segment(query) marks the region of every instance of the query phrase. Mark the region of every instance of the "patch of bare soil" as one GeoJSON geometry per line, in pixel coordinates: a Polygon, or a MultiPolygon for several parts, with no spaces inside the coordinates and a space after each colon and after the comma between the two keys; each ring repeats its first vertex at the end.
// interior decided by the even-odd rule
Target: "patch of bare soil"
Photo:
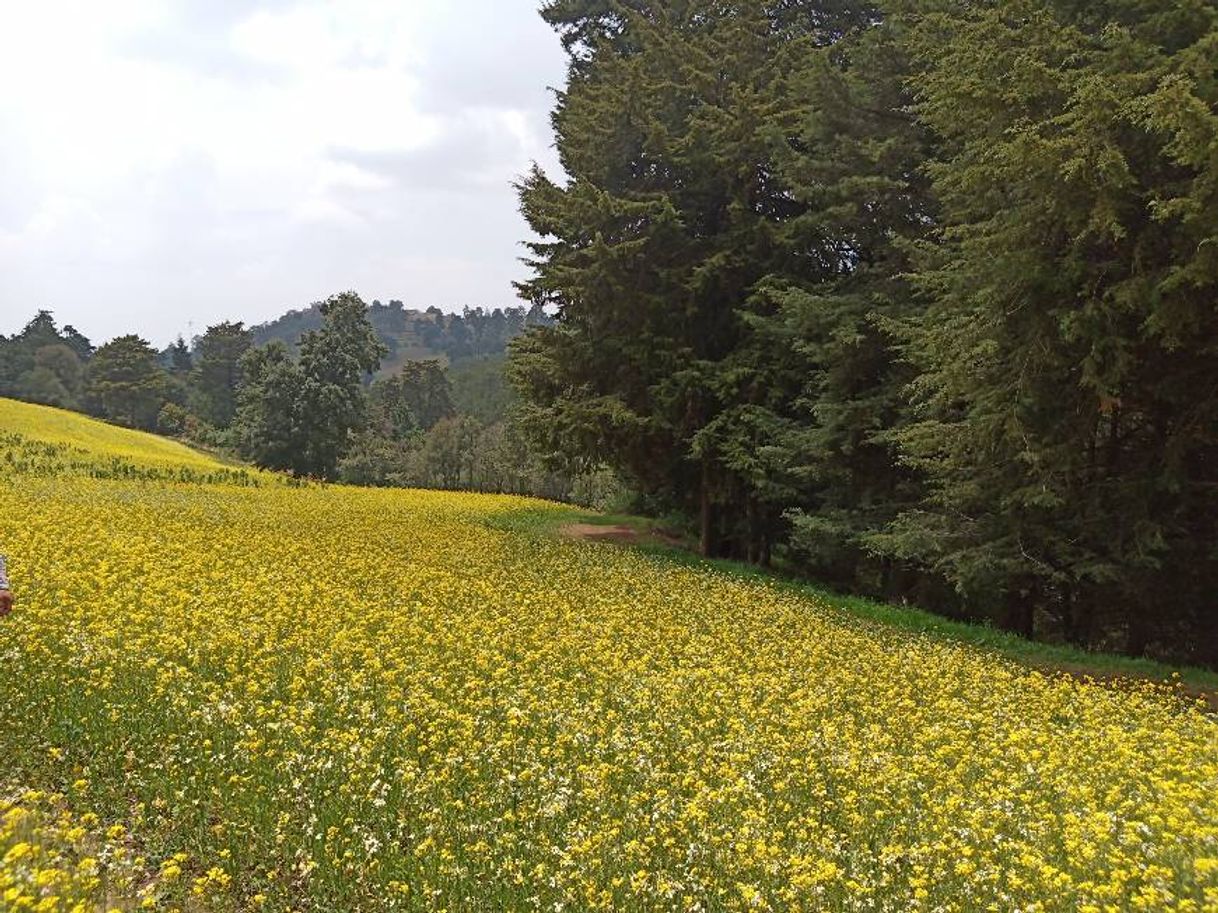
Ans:
{"type": "Polygon", "coordinates": [[[598,541],[621,545],[661,545],[688,550],[689,544],[679,533],[656,527],[644,529],[621,525],[570,524],[560,529],[561,534],[568,538],[584,541],[598,541]]]}
{"type": "Polygon", "coordinates": [[[638,530],[628,526],[616,525],[570,524],[561,528],[561,533],[569,538],[587,541],[603,541],[629,545],[639,544],[644,541],[644,536],[638,530]]]}

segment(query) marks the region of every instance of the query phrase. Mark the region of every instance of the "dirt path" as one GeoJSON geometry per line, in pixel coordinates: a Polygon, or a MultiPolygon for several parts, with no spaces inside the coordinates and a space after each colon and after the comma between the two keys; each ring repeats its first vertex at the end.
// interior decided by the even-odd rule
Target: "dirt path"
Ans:
{"type": "Polygon", "coordinates": [[[634,545],[644,542],[647,538],[638,530],[629,526],[619,525],[570,524],[561,528],[560,533],[569,538],[587,541],[605,541],[620,544],[634,545]]]}

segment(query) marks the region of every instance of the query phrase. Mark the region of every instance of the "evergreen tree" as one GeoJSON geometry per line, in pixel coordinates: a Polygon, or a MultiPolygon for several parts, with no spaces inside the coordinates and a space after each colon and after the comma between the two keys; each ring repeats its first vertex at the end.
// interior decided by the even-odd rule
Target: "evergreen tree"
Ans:
{"type": "Polygon", "coordinates": [[[775,9],[695,0],[681,3],[553,4],[545,14],[565,34],[573,57],[567,87],[553,116],[568,186],[558,186],[536,169],[521,186],[522,210],[543,241],[531,246],[536,278],[521,287],[531,301],[556,306],[560,323],[517,342],[513,376],[527,402],[524,417],[543,447],[594,463],[608,461],[649,493],[700,515],[704,552],[764,553],[761,543],[780,516],[769,472],[735,462],[729,454],[759,435],[748,447],[776,445],[786,426],[782,417],[766,413],[768,367],[738,356],[750,338],[749,318],[770,308],[757,293],[766,276],[824,271],[823,250],[790,247],[780,226],[803,208],[776,175],[784,144],[797,128],[800,104],[786,88],[809,51],[834,40],[858,17],[858,9],[834,9],[819,17],[794,16],[785,4],[775,9]],[[769,516],[741,527],[734,519],[764,505],[769,516]]]}
{"type": "Polygon", "coordinates": [[[441,419],[452,416],[455,412],[452,400],[452,386],[443,366],[437,361],[408,361],[396,375],[374,382],[370,390],[371,405],[390,435],[401,438],[417,430],[429,430],[441,419]]]}
{"type": "Polygon", "coordinates": [[[168,350],[167,367],[171,374],[178,377],[185,377],[189,375],[193,367],[193,358],[189,346],[180,334],[168,350]]]}
{"type": "Polygon", "coordinates": [[[197,341],[190,377],[190,402],[195,413],[202,419],[219,428],[226,428],[231,424],[237,408],[237,391],[241,384],[242,357],[253,346],[253,333],[241,322],[224,322],[208,328],[197,341]]]}
{"type": "Polygon", "coordinates": [[[892,334],[893,323],[918,314],[921,308],[904,276],[910,268],[909,249],[935,223],[935,203],[923,171],[934,146],[930,134],[913,116],[904,25],[871,9],[865,23],[805,57],[792,89],[804,102],[795,141],[785,145],[778,172],[802,208],[783,223],[784,245],[816,256],[821,266],[773,275],[760,292],[773,312],[755,325],[755,337],[744,357],[758,365],[770,361],[784,372],[766,385],[778,448],[760,449],[746,435],[736,448],[740,459],[756,463],[769,455],[767,472],[770,497],[788,505],[791,542],[803,565],[828,583],[888,597],[930,595],[942,603],[942,588],[886,558],[874,557],[870,539],[922,493],[917,477],[901,464],[892,433],[907,419],[907,384],[913,377],[892,334]]]}
{"type": "Polygon", "coordinates": [[[95,349],[88,339],[71,325],[65,325],[60,334],[60,341],[74,352],[77,357],[82,363],[86,363],[93,356],[95,349]]]}
{"type": "Polygon", "coordinates": [[[89,363],[86,391],[92,409],[103,418],[138,429],[155,430],[157,417],[166,396],[166,376],[158,361],[157,352],[143,339],[133,334],[119,337],[100,347],[89,363]]]}
{"type": "Polygon", "coordinates": [[[46,310],[39,310],[35,316],[27,324],[17,338],[32,352],[49,345],[53,345],[64,341],[61,336],[52,313],[46,310]]]}
{"type": "Polygon", "coordinates": [[[932,15],[912,16],[920,117],[942,140],[931,174],[943,208],[941,229],[919,258],[917,280],[930,305],[907,331],[921,419],[900,434],[906,454],[932,482],[931,496],[918,509],[907,511],[878,544],[946,575],[960,590],[1027,635],[1043,626],[1079,643],[1122,643],[1133,654],[1147,650],[1218,660],[1218,616],[1211,597],[1218,583],[1218,342],[1218,176],[1214,151],[1218,135],[1218,84],[1212,67],[1218,42],[1218,9],[1200,2],[1161,5],[1125,0],[1095,4],[1020,0],[998,3],[942,3],[932,15]]]}

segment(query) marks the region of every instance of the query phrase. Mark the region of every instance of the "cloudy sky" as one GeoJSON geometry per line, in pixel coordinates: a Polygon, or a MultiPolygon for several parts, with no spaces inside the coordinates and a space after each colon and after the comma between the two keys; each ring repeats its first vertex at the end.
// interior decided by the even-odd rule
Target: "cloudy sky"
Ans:
{"type": "Polygon", "coordinates": [[[547,87],[562,85],[565,61],[557,38],[536,15],[538,0],[95,0],[0,0],[0,333],[14,332],[40,307],[99,341],[131,331],[160,343],[222,319],[264,320],[351,287],[371,300],[401,298],[411,307],[515,304],[510,282],[525,273],[517,261],[526,232],[510,183],[535,161],[556,172],[548,115],[553,99],[547,87]]]}

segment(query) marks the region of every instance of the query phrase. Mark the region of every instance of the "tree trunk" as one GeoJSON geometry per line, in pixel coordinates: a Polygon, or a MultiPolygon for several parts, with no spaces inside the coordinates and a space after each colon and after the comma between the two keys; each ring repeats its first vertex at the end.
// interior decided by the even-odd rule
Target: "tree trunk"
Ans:
{"type": "Polygon", "coordinates": [[[700,551],[703,556],[709,558],[714,556],[715,540],[714,531],[714,515],[711,497],[711,470],[709,460],[704,460],[702,464],[702,472],[700,496],[700,521],[701,525],[700,542],[700,551]]]}
{"type": "Polygon", "coordinates": [[[1129,626],[1126,650],[1130,656],[1139,657],[1144,656],[1150,640],[1151,630],[1150,621],[1146,614],[1146,610],[1135,605],[1132,609],[1132,613],[1129,617],[1129,626]]]}
{"type": "Polygon", "coordinates": [[[1081,645],[1079,640],[1080,634],[1072,591],[1068,586],[1062,589],[1060,617],[1063,637],[1067,643],[1077,646],[1081,645]]]}
{"type": "Polygon", "coordinates": [[[1085,648],[1090,648],[1094,635],[1095,603],[1090,593],[1085,593],[1080,597],[1076,598],[1077,627],[1079,639],[1079,645],[1085,648]]]}
{"type": "Polygon", "coordinates": [[[885,556],[881,559],[880,566],[880,592],[884,600],[891,601],[894,595],[892,591],[894,574],[893,561],[890,556],[885,556]]]}
{"type": "Polygon", "coordinates": [[[1018,593],[1012,593],[1008,595],[1007,615],[1004,626],[1007,630],[1029,639],[1033,639],[1035,634],[1035,602],[1030,594],[1018,593]]]}
{"type": "Polygon", "coordinates": [[[761,554],[757,504],[755,498],[749,496],[746,501],[747,533],[747,560],[749,564],[756,565],[760,563],[761,554]]]}

